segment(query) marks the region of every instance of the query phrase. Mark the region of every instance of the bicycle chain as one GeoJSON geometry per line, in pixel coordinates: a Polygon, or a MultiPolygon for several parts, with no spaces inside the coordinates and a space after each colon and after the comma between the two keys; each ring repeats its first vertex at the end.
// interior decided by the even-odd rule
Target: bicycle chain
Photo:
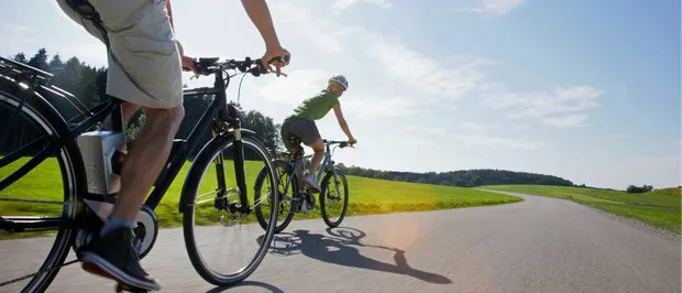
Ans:
{"type": "Polygon", "coordinates": [[[35,273],[31,274],[11,280],[0,283],[0,287],[1,287],[14,283],[33,277],[42,274],[47,273],[51,271],[65,267],[74,263],[79,262],[79,258],[52,268],[47,269],[43,271],[39,271],[35,273]]]}

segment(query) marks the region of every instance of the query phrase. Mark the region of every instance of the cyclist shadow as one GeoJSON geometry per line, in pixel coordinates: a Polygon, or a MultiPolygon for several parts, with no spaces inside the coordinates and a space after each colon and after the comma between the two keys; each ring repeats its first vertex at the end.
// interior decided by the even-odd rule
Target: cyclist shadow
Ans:
{"type": "Polygon", "coordinates": [[[406,275],[431,283],[440,284],[449,284],[453,282],[447,277],[413,268],[408,263],[405,250],[378,245],[366,244],[358,241],[367,234],[357,229],[351,228],[326,229],[328,235],[316,234],[312,233],[308,230],[296,230],[291,233],[287,232],[276,235],[271,246],[270,253],[286,256],[300,254],[325,262],[345,266],[406,275]],[[386,263],[363,256],[357,247],[374,248],[392,251],[394,263],[386,263]]]}

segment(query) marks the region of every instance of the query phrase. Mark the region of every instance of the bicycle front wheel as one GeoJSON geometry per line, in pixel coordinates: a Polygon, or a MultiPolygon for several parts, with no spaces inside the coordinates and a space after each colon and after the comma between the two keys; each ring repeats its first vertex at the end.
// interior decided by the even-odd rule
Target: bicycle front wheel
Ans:
{"type": "Polygon", "coordinates": [[[320,205],[322,217],[325,223],[331,228],[339,226],[343,220],[347,211],[348,201],[349,196],[348,185],[345,175],[338,170],[327,172],[323,179],[319,196],[320,205]]]}
{"type": "MultiPolygon", "coordinates": [[[[184,207],[183,224],[186,247],[191,262],[198,273],[207,281],[215,285],[224,286],[240,282],[254,272],[266,254],[275,233],[275,224],[269,224],[264,231],[255,221],[254,210],[257,203],[249,202],[247,206],[242,206],[241,193],[252,192],[258,172],[265,169],[267,185],[275,186],[275,175],[271,161],[267,152],[260,142],[251,137],[244,136],[240,142],[233,140],[231,136],[222,136],[213,140],[203,148],[196,158],[186,180],[183,197],[190,196],[192,203],[184,207]],[[239,188],[237,172],[235,167],[243,164],[246,189],[239,188]],[[242,155],[235,151],[241,145],[243,149],[242,155]]],[[[269,223],[277,223],[278,195],[270,199],[271,204],[266,207],[270,216],[269,223]]]]}

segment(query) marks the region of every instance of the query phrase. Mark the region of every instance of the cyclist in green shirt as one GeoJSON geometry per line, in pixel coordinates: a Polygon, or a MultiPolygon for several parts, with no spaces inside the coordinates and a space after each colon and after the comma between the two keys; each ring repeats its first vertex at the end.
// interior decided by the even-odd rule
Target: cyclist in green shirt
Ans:
{"type": "Polygon", "coordinates": [[[281,129],[282,138],[285,146],[293,156],[295,156],[299,146],[288,138],[293,135],[308,146],[313,148],[314,154],[311,160],[311,165],[309,170],[303,177],[303,182],[309,186],[314,192],[319,192],[320,188],[315,179],[314,175],[319,167],[324,153],[324,145],[314,120],[320,120],[333,108],[339,125],[348,138],[349,143],[351,146],[357,142],[353,137],[343,116],[339,100],[339,98],[348,87],[348,80],[342,75],[336,75],[329,79],[328,87],[315,96],[305,100],[294,110],[294,114],[285,119],[281,129]]]}

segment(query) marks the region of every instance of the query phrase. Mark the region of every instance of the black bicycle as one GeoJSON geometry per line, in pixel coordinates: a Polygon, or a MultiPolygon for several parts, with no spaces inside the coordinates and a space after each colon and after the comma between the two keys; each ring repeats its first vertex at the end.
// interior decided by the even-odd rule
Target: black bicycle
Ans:
{"type": "MultiPolygon", "coordinates": [[[[277,159],[272,163],[276,171],[277,192],[271,194],[267,202],[256,197],[256,200],[263,203],[256,208],[255,214],[261,227],[266,230],[270,228],[273,216],[268,213],[270,204],[279,204],[277,219],[276,233],[283,231],[290,223],[296,213],[306,213],[314,210],[316,206],[315,198],[309,189],[302,181],[303,171],[306,167],[305,161],[313,155],[305,155],[304,150],[298,137],[293,136],[289,138],[298,148],[297,155],[293,156],[287,152],[280,153],[279,156],[288,159],[277,159]]],[[[333,152],[332,146],[343,148],[350,146],[347,141],[336,141],[324,139],[325,153],[318,172],[315,177],[320,186],[319,202],[321,216],[326,225],[331,228],[339,226],[346,215],[349,197],[348,183],[344,172],[336,166],[332,158],[333,152]]],[[[271,190],[267,180],[267,172],[263,168],[257,178],[255,188],[257,196],[265,194],[261,189],[271,190]]]]}
{"type": "MultiPolygon", "coordinates": [[[[117,198],[110,191],[118,166],[123,128],[119,100],[112,98],[89,108],[69,93],[51,84],[51,74],[12,60],[0,58],[0,115],[5,123],[0,124],[0,246],[2,253],[0,280],[0,291],[42,292],[48,287],[62,267],[79,261],[66,261],[70,250],[78,253],[99,230],[117,198]],[[112,114],[114,131],[102,131],[101,122],[112,114]],[[39,253],[48,253],[42,261],[25,260],[39,253]]],[[[276,181],[271,157],[252,131],[241,128],[242,111],[238,103],[227,102],[226,93],[230,78],[239,74],[259,76],[265,73],[258,60],[230,60],[220,63],[218,58],[201,58],[195,64],[200,75],[215,77],[214,86],[184,90],[185,100],[201,99],[209,104],[187,137],[174,140],[172,151],[138,217],[135,243],[141,259],[147,255],[156,241],[158,224],[154,210],[160,206],[166,210],[173,210],[160,202],[180,172],[187,172],[180,194],[178,211],[182,214],[184,238],[187,252],[196,271],[208,282],[223,286],[244,280],[257,268],[266,254],[275,232],[275,225],[266,225],[265,232],[257,225],[243,225],[223,236],[223,231],[254,220],[253,211],[260,204],[258,200],[250,200],[249,186],[254,186],[255,174],[264,175],[266,187],[254,191],[253,198],[261,198],[259,192],[264,191],[274,195],[267,208],[271,216],[270,222],[276,223],[277,205],[276,188],[268,188],[276,181]],[[209,129],[212,134],[202,146],[201,140],[209,129]],[[188,159],[193,159],[188,171],[181,168],[188,159]],[[196,147],[201,147],[195,158],[188,158],[196,147]],[[227,255],[213,255],[217,250],[228,251],[227,255]],[[243,248],[256,250],[247,253],[237,250],[243,248]],[[255,246],[252,241],[260,238],[259,245],[255,246]]]]}

